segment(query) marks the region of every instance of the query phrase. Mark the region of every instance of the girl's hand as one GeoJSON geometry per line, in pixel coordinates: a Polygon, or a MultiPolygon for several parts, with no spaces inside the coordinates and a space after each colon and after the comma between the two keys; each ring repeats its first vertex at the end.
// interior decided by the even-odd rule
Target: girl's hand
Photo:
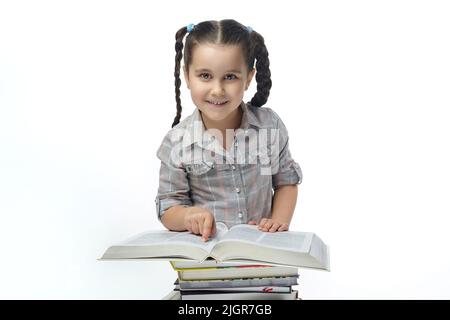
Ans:
{"type": "Polygon", "coordinates": [[[216,225],[214,217],[212,213],[205,209],[198,207],[190,207],[184,217],[184,225],[187,230],[194,234],[198,234],[202,235],[202,240],[207,241],[210,236],[214,236],[216,232],[216,225]]]}
{"type": "MultiPolygon", "coordinates": [[[[289,224],[278,221],[272,219],[262,218],[258,225],[258,229],[261,231],[267,232],[288,231],[289,229],[289,224]]],[[[257,225],[256,221],[252,220],[248,222],[248,224],[257,225]]]]}

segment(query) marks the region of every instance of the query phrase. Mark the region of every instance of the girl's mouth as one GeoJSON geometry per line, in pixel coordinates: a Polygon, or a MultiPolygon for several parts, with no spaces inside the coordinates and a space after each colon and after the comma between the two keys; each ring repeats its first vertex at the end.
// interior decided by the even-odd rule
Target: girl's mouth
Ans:
{"type": "Polygon", "coordinates": [[[208,101],[207,99],[208,104],[215,107],[220,107],[226,104],[229,101],[208,101]]]}

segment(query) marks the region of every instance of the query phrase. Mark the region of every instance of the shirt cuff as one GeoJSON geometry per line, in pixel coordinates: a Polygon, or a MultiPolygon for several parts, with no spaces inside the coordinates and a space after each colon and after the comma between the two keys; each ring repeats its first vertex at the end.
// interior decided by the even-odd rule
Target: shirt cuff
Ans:
{"type": "Polygon", "coordinates": [[[300,166],[295,162],[293,162],[289,169],[287,171],[279,172],[275,175],[273,175],[272,179],[272,183],[273,189],[276,189],[281,186],[286,185],[299,185],[302,181],[303,176],[302,173],[300,166]]]}
{"type": "Polygon", "coordinates": [[[164,211],[173,206],[178,205],[185,205],[192,206],[192,202],[188,199],[177,199],[169,198],[161,199],[158,195],[155,199],[157,217],[161,222],[161,218],[164,213],[164,211]]]}

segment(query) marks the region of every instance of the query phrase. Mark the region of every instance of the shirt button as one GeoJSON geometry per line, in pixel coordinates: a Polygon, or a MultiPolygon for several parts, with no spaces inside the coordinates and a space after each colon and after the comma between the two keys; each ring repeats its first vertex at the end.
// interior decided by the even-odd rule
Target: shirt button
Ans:
{"type": "Polygon", "coordinates": [[[238,193],[240,193],[240,188],[236,188],[235,191],[238,193]]]}
{"type": "Polygon", "coordinates": [[[239,212],[238,215],[239,218],[243,218],[243,213],[241,212],[239,212]]]}
{"type": "Polygon", "coordinates": [[[238,142],[235,142],[235,147],[238,147],[238,142]]]}
{"type": "Polygon", "coordinates": [[[232,170],[236,170],[236,166],[234,165],[231,166],[232,170]]]}

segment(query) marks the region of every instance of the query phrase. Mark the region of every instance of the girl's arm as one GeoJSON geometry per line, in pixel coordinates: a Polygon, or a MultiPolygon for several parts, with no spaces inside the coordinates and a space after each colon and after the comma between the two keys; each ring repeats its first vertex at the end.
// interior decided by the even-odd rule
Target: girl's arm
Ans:
{"type": "Polygon", "coordinates": [[[262,219],[259,224],[259,229],[263,231],[287,231],[293,215],[295,209],[297,198],[298,193],[298,189],[297,185],[284,185],[277,188],[274,193],[272,207],[272,214],[270,219],[262,219]]]}
{"type": "Polygon", "coordinates": [[[285,223],[290,224],[295,208],[297,199],[298,191],[297,185],[283,185],[276,189],[274,193],[273,199],[272,210],[272,219],[277,221],[281,223],[285,223]]]}

